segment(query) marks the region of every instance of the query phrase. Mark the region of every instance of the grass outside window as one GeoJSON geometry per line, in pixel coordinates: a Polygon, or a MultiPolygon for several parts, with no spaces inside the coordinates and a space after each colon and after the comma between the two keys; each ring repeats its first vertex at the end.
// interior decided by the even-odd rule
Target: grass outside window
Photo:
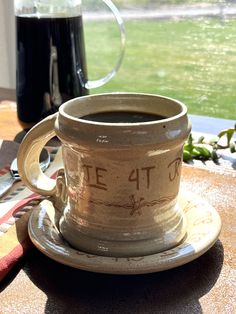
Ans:
{"type": "MultiPolygon", "coordinates": [[[[204,18],[199,20],[161,20],[125,21],[127,41],[125,57],[121,69],[113,80],[101,88],[91,90],[91,93],[111,92],[115,91],[140,92],[160,94],[176,98],[186,103],[191,114],[195,114],[232,119],[236,119],[236,20],[232,19],[223,22],[216,18],[208,19],[204,18]]],[[[88,70],[90,79],[96,79],[110,71],[115,61],[119,47],[119,34],[114,21],[86,21],[85,28],[88,70]]]]}

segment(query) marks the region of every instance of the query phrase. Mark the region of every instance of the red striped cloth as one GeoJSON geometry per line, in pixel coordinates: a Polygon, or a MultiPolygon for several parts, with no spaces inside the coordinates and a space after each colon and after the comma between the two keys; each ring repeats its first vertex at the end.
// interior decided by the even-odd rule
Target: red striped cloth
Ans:
{"type": "MultiPolygon", "coordinates": [[[[22,184],[22,181],[14,184],[13,188],[2,198],[0,200],[0,282],[9,272],[24,255],[32,245],[28,235],[28,220],[34,207],[37,206],[42,199],[42,197],[32,192],[22,184]]],[[[47,176],[54,177],[57,170],[61,165],[61,157],[59,151],[56,155],[57,149],[51,149],[50,153],[53,160],[46,172],[47,176]]],[[[0,182],[9,170],[9,165],[0,169],[0,182]]]]}
{"type": "Polygon", "coordinates": [[[4,168],[0,169],[0,176],[1,176],[7,173],[7,171],[8,173],[10,169],[10,165],[6,165],[4,168]]]}

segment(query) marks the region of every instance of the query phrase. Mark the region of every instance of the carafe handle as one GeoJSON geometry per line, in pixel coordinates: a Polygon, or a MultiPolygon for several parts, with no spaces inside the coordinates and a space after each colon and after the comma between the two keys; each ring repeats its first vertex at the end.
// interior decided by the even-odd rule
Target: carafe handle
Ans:
{"type": "Polygon", "coordinates": [[[101,86],[105,84],[109,81],[115,76],[121,65],[124,56],[125,46],[125,39],[126,41],[125,33],[125,29],[123,20],[117,8],[113,3],[111,0],[102,0],[109,8],[112,12],[118,24],[120,32],[120,38],[121,42],[120,49],[120,53],[117,62],[114,67],[112,71],[102,78],[97,80],[89,80],[85,83],[85,87],[88,89],[96,88],[101,86]]]}

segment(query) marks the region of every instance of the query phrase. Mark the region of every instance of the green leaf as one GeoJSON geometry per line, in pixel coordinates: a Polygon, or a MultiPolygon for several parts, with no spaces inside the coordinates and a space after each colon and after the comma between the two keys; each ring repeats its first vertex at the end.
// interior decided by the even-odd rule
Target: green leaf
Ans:
{"type": "Polygon", "coordinates": [[[212,160],[214,161],[218,161],[219,157],[217,154],[216,150],[213,150],[211,154],[212,160]]]}
{"type": "Polygon", "coordinates": [[[186,161],[193,159],[192,158],[192,156],[190,152],[186,150],[184,150],[183,153],[183,160],[186,161]]]}
{"type": "Polygon", "coordinates": [[[230,146],[230,142],[234,134],[235,130],[236,129],[231,128],[233,129],[228,129],[227,136],[227,140],[228,146],[230,146]]]}
{"type": "Polygon", "coordinates": [[[214,162],[218,161],[219,157],[217,153],[217,149],[230,148],[231,153],[236,152],[236,143],[232,140],[233,136],[236,131],[236,123],[233,128],[223,130],[216,136],[210,140],[205,140],[204,136],[200,136],[195,142],[191,133],[188,138],[184,145],[183,156],[183,160],[186,161],[193,159],[197,159],[204,160],[212,159],[214,162]],[[221,137],[225,136],[225,138],[221,137]]]}
{"type": "Polygon", "coordinates": [[[236,151],[236,146],[234,142],[230,142],[230,151],[231,153],[235,153],[236,151]]]}
{"type": "Polygon", "coordinates": [[[203,142],[205,138],[204,136],[200,136],[198,139],[197,143],[203,143],[203,142]]]}
{"type": "Polygon", "coordinates": [[[218,135],[219,138],[223,137],[226,133],[227,135],[228,129],[225,130],[222,130],[218,135]]]}
{"type": "Polygon", "coordinates": [[[201,156],[201,152],[199,148],[198,147],[194,147],[192,151],[192,155],[196,157],[200,157],[201,156]]]}
{"type": "Polygon", "coordinates": [[[187,143],[190,145],[194,144],[193,143],[193,139],[192,134],[191,132],[190,135],[189,135],[187,143]]]}
{"type": "Polygon", "coordinates": [[[194,146],[191,144],[185,143],[184,146],[184,150],[189,151],[191,153],[194,146]]]}

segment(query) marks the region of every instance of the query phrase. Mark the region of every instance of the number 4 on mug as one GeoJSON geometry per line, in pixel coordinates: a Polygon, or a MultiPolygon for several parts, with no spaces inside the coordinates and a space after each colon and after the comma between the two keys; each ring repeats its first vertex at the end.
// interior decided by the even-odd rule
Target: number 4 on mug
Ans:
{"type": "Polygon", "coordinates": [[[153,166],[149,166],[151,167],[146,167],[133,169],[130,173],[128,177],[128,181],[131,182],[135,182],[136,184],[136,189],[139,190],[142,183],[144,183],[146,188],[149,189],[151,184],[151,176],[152,170],[153,170],[157,167],[153,166]]]}

